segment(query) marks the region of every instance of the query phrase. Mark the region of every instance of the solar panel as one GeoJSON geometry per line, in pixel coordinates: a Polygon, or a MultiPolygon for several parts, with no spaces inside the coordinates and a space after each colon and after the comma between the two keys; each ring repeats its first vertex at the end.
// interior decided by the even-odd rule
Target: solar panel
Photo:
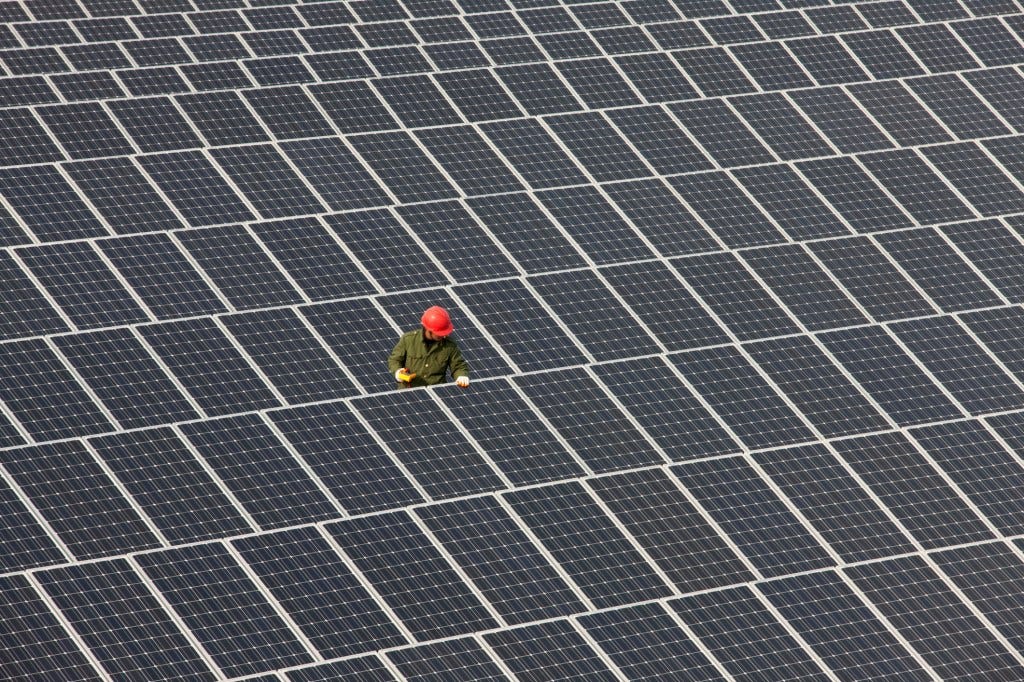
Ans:
{"type": "Polygon", "coordinates": [[[0,487],[0,677],[15,679],[365,680],[1014,679],[1024,675],[1022,520],[1024,508],[1024,141],[1024,12],[1009,1],[639,0],[21,0],[0,3],[0,487]],[[432,304],[449,310],[473,383],[397,389],[386,354],[432,304]]]}

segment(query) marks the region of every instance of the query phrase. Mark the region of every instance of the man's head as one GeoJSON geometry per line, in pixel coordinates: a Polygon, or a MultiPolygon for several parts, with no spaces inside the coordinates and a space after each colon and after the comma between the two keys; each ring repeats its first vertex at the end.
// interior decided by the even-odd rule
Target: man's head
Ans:
{"type": "Polygon", "coordinates": [[[432,306],[425,311],[421,318],[425,338],[432,341],[441,340],[453,332],[453,326],[446,310],[439,306],[432,306]]]}

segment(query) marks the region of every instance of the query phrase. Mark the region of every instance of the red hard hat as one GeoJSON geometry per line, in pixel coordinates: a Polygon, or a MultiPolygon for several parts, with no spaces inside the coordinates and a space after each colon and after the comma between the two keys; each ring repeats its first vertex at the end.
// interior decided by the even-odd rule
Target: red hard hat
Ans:
{"type": "Polygon", "coordinates": [[[421,319],[421,322],[424,328],[440,336],[447,336],[453,332],[453,326],[446,310],[439,306],[432,306],[425,311],[421,319]]]}

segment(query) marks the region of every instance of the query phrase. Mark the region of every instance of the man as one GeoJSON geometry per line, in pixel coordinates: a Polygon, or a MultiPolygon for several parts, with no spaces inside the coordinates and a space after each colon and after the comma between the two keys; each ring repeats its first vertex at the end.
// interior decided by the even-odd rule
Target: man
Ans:
{"type": "Polygon", "coordinates": [[[441,306],[433,306],[426,310],[421,317],[421,329],[408,332],[402,335],[388,359],[389,370],[398,382],[398,388],[432,385],[445,382],[449,372],[459,387],[466,388],[469,384],[469,369],[455,341],[449,337],[454,328],[447,312],[441,306]]]}

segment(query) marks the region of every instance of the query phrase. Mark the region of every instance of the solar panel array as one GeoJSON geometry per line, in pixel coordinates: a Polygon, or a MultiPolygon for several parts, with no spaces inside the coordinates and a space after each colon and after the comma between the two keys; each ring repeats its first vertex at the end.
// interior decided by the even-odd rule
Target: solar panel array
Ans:
{"type": "Polygon", "coordinates": [[[1024,72],[1024,11],[1016,1],[631,0],[0,0],[0,678],[24,680],[681,680],[1024,679],[1024,72]],[[383,362],[398,336],[434,303],[450,309],[474,384],[397,392],[383,362]]]}

